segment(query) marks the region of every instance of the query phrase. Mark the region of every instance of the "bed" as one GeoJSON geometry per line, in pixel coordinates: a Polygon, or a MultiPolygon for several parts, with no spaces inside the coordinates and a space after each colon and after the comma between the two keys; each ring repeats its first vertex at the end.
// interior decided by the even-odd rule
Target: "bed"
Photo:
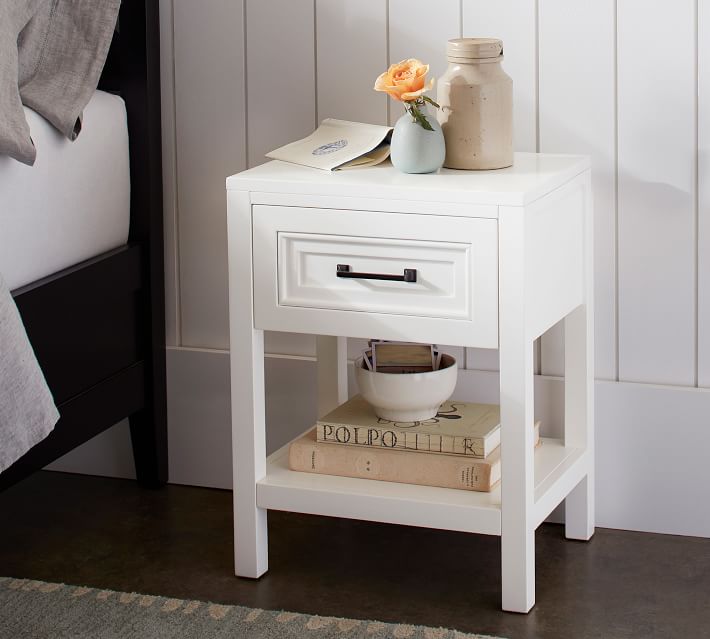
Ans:
{"type": "Polygon", "coordinates": [[[118,23],[98,89],[85,109],[82,133],[70,146],[71,155],[64,150],[68,144],[35,113],[26,114],[36,146],[41,152],[34,167],[0,164],[0,189],[7,203],[0,211],[0,267],[19,311],[28,336],[61,415],[52,433],[0,475],[0,490],[10,486],[127,417],[129,421],[137,478],[142,485],[159,486],[167,481],[167,437],[166,412],[160,96],[158,3],[154,0],[125,0],[121,6],[118,23]],[[23,216],[16,215],[22,201],[23,216]]]}

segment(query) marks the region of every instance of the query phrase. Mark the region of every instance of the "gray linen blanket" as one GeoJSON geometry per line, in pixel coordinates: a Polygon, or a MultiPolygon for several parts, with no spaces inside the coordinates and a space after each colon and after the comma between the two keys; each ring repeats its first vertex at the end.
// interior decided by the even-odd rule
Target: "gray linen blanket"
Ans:
{"type": "Polygon", "coordinates": [[[0,473],[6,469],[51,432],[58,419],[59,415],[26,334],[18,310],[0,273],[0,473]]]}
{"type": "Polygon", "coordinates": [[[28,106],[48,120],[68,139],[75,139],[81,128],[81,114],[96,88],[110,45],[120,5],[120,0],[0,0],[0,152],[32,166],[39,151],[35,149],[21,105],[28,106]]]}

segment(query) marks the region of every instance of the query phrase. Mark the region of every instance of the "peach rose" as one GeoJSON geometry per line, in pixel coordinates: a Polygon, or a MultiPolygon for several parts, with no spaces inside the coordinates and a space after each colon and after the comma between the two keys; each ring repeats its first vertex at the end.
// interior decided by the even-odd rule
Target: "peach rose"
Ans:
{"type": "Polygon", "coordinates": [[[405,102],[411,101],[421,97],[423,93],[433,87],[434,79],[430,80],[429,84],[425,86],[426,75],[430,67],[415,59],[408,59],[395,64],[391,65],[388,70],[377,78],[374,89],[378,91],[384,91],[394,99],[405,102]]]}

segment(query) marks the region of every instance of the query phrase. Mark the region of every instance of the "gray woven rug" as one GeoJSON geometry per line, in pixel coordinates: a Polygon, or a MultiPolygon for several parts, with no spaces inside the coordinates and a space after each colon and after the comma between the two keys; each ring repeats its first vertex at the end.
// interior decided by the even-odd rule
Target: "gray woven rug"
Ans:
{"type": "Polygon", "coordinates": [[[105,639],[146,638],[155,639],[213,639],[247,637],[257,639],[327,639],[333,638],[404,639],[496,639],[447,629],[340,618],[315,616],[290,612],[266,610],[106,590],[29,580],[0,577],[0,639],[105,639]]]}

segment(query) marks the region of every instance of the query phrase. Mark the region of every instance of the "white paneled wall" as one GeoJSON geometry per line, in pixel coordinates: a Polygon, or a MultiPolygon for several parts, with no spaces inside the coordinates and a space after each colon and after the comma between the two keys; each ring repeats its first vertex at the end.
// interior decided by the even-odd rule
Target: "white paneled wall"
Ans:
{"type": "Polygon", "coordinates": [[[283,144],[285,140],[298,139],[311,133],[315,124],[315,24],[313,0],[284,0],[268,2],[261,0],[246,0],[246,20],[249,27],[246,34],[247,74],[250,79],[247,89],[247,162],[250,167],[263,162],[265,153],[283,144]]]}
{"type": "Polygon", "coordinates": [[[703,0],[698,3],[698,20],[696,34],[696,40],[698,48],[698,101],[697,105],[698,127],[698,225],[697,229],[698,251],[698,343],[697,347],[698,359],[698,386],[710,387],[710,38],[699,35],[710,33],[710,3],[703,0]]]}
{"type": "MultiPolygon", "coordinates": [[[[430,65],[430,77],[439,78],[447,68],[444,52],[447,40],[461,36],[461,5],[459,0],[436,0],[436,18],[432,19],[432,6],[430,0],[389,0],[389,60],[395,62],[409,58],[416,57],[430,65]]],[[[404,109],[400,104],[390,101],[390,124],[394,125],[399,117],[404,114],[404,109]]],[[[431,94],[436,99],[436,84],[431,94]]]]}
{"type": "MultiPolygon", "coordinates": [[[[462,29],[464,37],[497,37],[503,40],[505,62],[503,66],[514,82],[514,143],[516,151],[537,151],[537,36],[536,32],[537,18],[536,14],[537,2],[533,0],[462,0],[462,29]]],[[[441,56],[444,52],[445,42],[440,44],[441,56]]]]}
{"type": "Polygon", "coordinates": [[[176,171],[180,305],[181,345],[228,349],[226,243],[226,225],[224,183],[225,176],[246,168],[246,106],[244,26],[244,3],[231,0],[209,0],[208,4],[190,0],[173,0],[174,96],[176,171]]]}
{"type": "MultiPolygon", "coordinates": [[[[683,0],[670,4],[660,0],[441,0],[434,4],[425,0],[212,0],[208,3],[163,0],[164,22],[171,21],[174,54],[173,148],[166,142],[166,153],[174,153],[175,223],[168,248],[169,310],[169,333],[177,346],[227,349],[223,176],[262,162],[265,151],[307,134],[325,116],[382,123],[395,121],[402,109],[371,88],[377,75],[391,62],[415,55],[429,63],[435,76],[445,70],[445,40],[460,36],[498,36],[504,40],[505,68],[515,81],[515,143],[518,150],[585,153],[593,158],[596,217],[596,365],[597,378],[688,386],[710,385],[710,257],[710,44],[696,35],[703,25],[710,28],[708,3],[683,0]]],[[[539,371],[556,376],[562,371],[563,351],[561,331],[556,326],[541,341],[539,371]]],[[[312,338],[270,335],[266,347],[274,352],[313,354],[312,338]]],[[[468,368],[497,369],[497,354],[469,349],[466,359],[468,368]]]]}
{"type": "Polygon", "coordinates": [[[618,262],[619,336],[619,379],[625,380],[693,386],[696,378],[696,212],[695,208],[696,132],[695,103],[696,87],[695,0],[676,0],[670,5],[664,0],[621,0],[618,5],[617,38],[618,104],[618,262]]]}
{"type": "Polygon", "coordinates": [[[317,117],[319,121],[325,118],[334,118],[382,124],[387,122],[387,96],[371,89],[376,78],[386,67],[388,58],[387,50],[388,34],[387,2],[380,0],[315,0],[317,96],[317,117]]]}
{"type": "MultiPolygon", "coordinates": [[[[616,183],[615,142],[615,0],[601,0],[586,2],[563,0],[546,0],[540,3],[538,24],[539,42],[538,62],[539,84],[539,150],[543,152],[581,152],[592,157],[595,215],[595,287],[596,377],[606,379],[616,379],[615,260],[616,218],[615,189],[616,183]]],[[[562,330],[558,327],[542,340],[542,373],[558,375],[563,371],[562,330]]]]}
{"type": "MultiPolygon", "coordinates": [[[[204,441],[226,441],[229,436],[229,406],[209,395],[227,391],[223,362],[228,350],[224,177],[261,161],[266,151],[308,134],[324,117],[394,123],[402,108],[371,88],[388,64],[410,56],[425,60],[438,77],[445,68],[445,40],[462,35],[503,38],[506,70],[514,78],[516,150],[588,154],[592,157],[595,207],[596,374],[598,382],[598,507],[602,525],[710,536],[708,517],[698,519],[697,504],[654,498],[667,482],[655,470],[666,458],[669,431],[679,446],[668,463],[683,470],[683,481],[696,486],[682,494],[701,494],[708,477],[703,454],[710,435],[710,137],[710,38],[698,35],[710,33],[710,0],[363,0],[160,0],[161,16],[168,341],[173,477],[190,484],[228,485],[229,476],[213,481],[213,469],[201,468],[191,451],[198,448],[209,459],[204,441]]],[[[287,371],[312,369],[303,359],[314,355],[314,337],[274,333],[266,335],[273,381],[269,396],[276,413],[309,415],[308,379],[289,387],[287,371]],[[305,404],[295,407],[282,404],[285,397],[305,404]]],[[[484,398],[496,381],[498,359],[496,351],[457,349],[471,397],[484,398]]],[[[543,338],[537,353],[540,390],[553,388],[565,358],[560,329],[554,326],[543,338]]],[[[560,407],[541,392],[539,409],[548,429],[559,427],[560,407]]],[[[363,343],[351,340],[348,351],[355,356],[363,343]]]]}

